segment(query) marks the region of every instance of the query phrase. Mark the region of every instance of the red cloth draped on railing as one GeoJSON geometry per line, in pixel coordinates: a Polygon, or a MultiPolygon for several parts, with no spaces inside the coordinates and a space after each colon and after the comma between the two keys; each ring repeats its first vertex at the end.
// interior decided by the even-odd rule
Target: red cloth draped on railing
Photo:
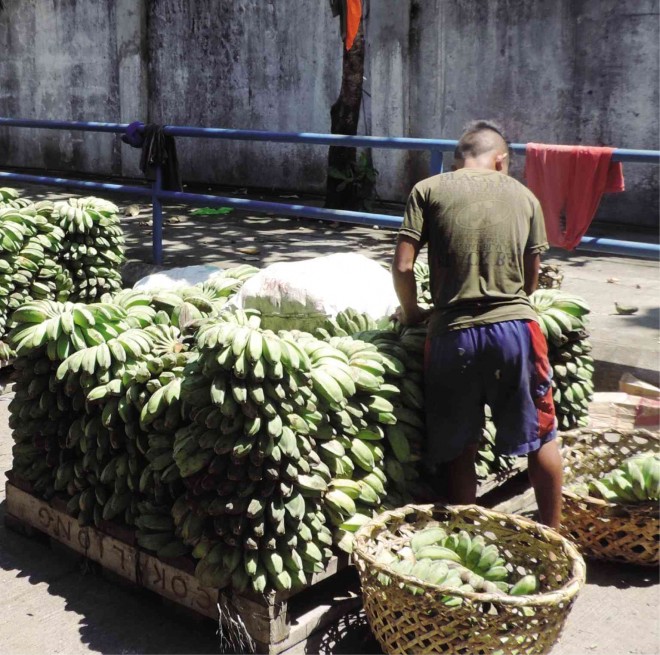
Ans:
{"type": "Polygon", "coordinates": [[[543,210],[548,240],[551,245],[571,250],[577,246],[589,227],[604,193],[624,191],[622,164],[610,161],[613,148],[601,147],[571,146],[528,143],[526,147],[525,178],[530,189],[537,197],[543,210]]]}

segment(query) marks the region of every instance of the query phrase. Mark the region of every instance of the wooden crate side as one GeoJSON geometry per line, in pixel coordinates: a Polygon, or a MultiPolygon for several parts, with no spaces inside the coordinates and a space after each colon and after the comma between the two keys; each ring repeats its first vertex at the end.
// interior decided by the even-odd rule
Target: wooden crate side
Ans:
{"type": "Polygon", "coordinates": [[[354,611],[360,607],[362,602],[359,580],[355,570],[352,568],[341,572],[334,579],[326,581],[314,589],[315,593],[300,598],[301,602],[290,604],[288,618],[289,632],[285,640],[275,643],[271,642],[267,650],[266,644],[257,642],[258,648],[271,655],[302,653],[309,652],[306,645],[308,640],[312,635],[321,631],[347,614],[354,611]]]}
{"type": "Polygon", "coordinates": [[[6,487],[7,513],[44,533],[78,553],[98,563],[115,573],[133,582],[137,582],[136,569],[136,553],[135,549],[113,538],[101,533],[91,526],[80,526],[77,520],[53,508],[46,503],[8,483],[6,487]]]}
{"type": "Polygon", "coordinates": [[[216,589],[201,587],[193,575],[91,526],[80,526],[76,519],[9,483],[6,487],[7,521],[27,526],[97,563],[113,574],[156,593],[162,597],[198,614],[216,620],[220,618],[219,605],[224,607],[222,619],[238,619],[256,646],[258,652],[276,655],[305,641],[311,634],[356,608],[360,604],[359,587],[352,589],[350,579],[355,577],[355,570],[348,566],[349,556],[333,557],[325,571],[311,578],[315,583],[280,600],[277,594],[247,596],[221,593],[216,589]]]}
{"type": "Polygon", "coordinates": [[[273,644],[287,639],[290,633],[290,616],[288,612],[288,605],[286,601],[276,605],[262,605],[240,595],[227,594],[224,598],[227,602],[223,605],[231,610],[229,618],[240,619],[251,639],[259,644],[273,644]]]}
{"type": "Polygon", "coordinates": [[[499,487],[503,485],[511,479],[517,476],[521,473],[527,470],[527,462],[526,458],[518,458],[514,467],[508,471],[488,476],[483,482],[478,485],[477,497],[482,497],[499,487]]]}
{"type": "Polygon", "coordinates": [[[217,606],[218,598],[218,589],[202,587],[196,578],[183,570],[176,568],[143,551],[137,550],[137,574],[138,584],[166,598],[205,616],[217,620],[219,615],[217,606]]]}
{"type": "Polygon", "coordinates": [[[76,552],[98,563],[106,569],[133,583],[151,590],[166,598],[203,615],[218,620],[217,600],[219,590],[201,587],[195,577],[90,526],[80,526],[77,520],[52,507],[47,503],[28,494],[12,485],[7,483],[6,503],[8,515],[36,529],[76,552]]]}
{"type": "Polygon", "coordinates": [[[28,493],[32,493],[33,489],[31,483],[15,475],[14,470],[10,470],[5,473],[8,482],[16,487],[28,493]]]}

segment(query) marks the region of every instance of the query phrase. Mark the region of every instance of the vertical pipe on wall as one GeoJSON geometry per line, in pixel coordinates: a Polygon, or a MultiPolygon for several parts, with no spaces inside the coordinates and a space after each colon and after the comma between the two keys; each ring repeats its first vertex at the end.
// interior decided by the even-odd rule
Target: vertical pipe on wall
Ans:
{"type": "Polygon", "coordinates": [[[152,186],[152,218],[153,250],[153,260],[155,264],[161,265],[163,261],[163,223],[162,204],[159,195],[162,190],[162,166],[158,163],[155,168],[155,180],[152,186]]]}

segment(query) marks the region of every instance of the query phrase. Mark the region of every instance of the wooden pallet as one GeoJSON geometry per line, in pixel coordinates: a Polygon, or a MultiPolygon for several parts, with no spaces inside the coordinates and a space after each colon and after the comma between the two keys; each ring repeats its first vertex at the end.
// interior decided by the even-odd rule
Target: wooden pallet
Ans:
{"type": "Polygon", "coordinates": [[[304,653],[304,642],[311,636],[361,605],[358,580],[354,569],[348,566],[348,556],[333,557],[324,572],[313,575],[308,587],[298,592],[273,592],[263,595],[246,592],[240,595],[201,586],[193,574],[192,561],[180,559],[164,561],[137,547],[128,530],[100,530],[92,526],[80,526],[76,520],[65,513],[61,503],[44,501],[28,493],[30,487],[13,478],[6,486],[6,526],[28,534],[46,535],[51,541],[65,546],[132,584],[149,590],[179,606],[220,623],[220,633],[229,643],[241,648],[235,652],[254,652],[272,655],[304,653]]]}
{"type": "Polygon", "coordinates": [[[527,470],[527,458],[520,457],[516,459],[515,465],[510,470],[490,475],[478,484],[477,497],[482,498],[494,490],[505,485],[509,481],[519,476],[527,470]]]}

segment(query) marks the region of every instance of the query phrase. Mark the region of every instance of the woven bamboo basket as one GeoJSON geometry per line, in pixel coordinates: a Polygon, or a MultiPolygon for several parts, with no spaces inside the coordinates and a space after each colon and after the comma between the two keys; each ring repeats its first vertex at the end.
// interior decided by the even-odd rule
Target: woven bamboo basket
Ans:
{"type": "Polygon", "coordinates": [[[521,517],[499,513],[475,506],[409,505],[381,514],[363,526],[356,534],[353,557],[361,579],[364,608],[372,631],[387,654],[411,653],[528,654],[548,653],[559,637],[567,616],[585,580],[585,563],[574,545],[555,531],[521,517]],[[490,543],[496,543],[501,552],[514,567],[523,566],[538,577],[540,585],[539,593],[528,596],[514,596],[486,593],[473,593],[427,583],[411,576],[396,573],[377,559],[384,548],[396,552],[408,543],[413,533],[438,522],[449,532],[465,530],[472,534],[481,533],[490,543]],[[448,608],[440,599],[447,596],[458,596],[463,599],[460,605],[448,608]],[[423,589],[421,594],[413,595],[405,589],[404,583],[423,589]],[[384,585],[382,573],[392,582],[384,585]]]}
{"type": "Polygon", "coordinates": [[[595,497],[579,495],[570,490],[569,486],[602,476],[628,457],[648,451],[660,452],[660,435],[646,430],[606,430],[583,429],[562,433],[564,469],[562,532],[577,543],[584,556],[605,560],[616,561],[656,567],[660,561],[660,510],[657,502],[632,504],[612,503],[595,497]]]}

